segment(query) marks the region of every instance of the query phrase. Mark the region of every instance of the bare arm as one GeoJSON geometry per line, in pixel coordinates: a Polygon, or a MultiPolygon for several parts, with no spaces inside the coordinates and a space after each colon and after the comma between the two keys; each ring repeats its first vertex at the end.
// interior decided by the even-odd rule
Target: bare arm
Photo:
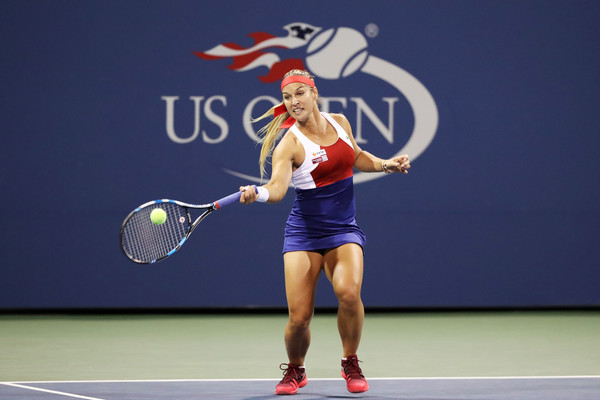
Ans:
{"type": "Polygon", "coordinates": [[[410,163],[408,155],[403,155],[389,159],[382,159],[360,148],[353,137],[352,130],[350,124],[344,115],[340,114],[335,114],[334,117],[336,120],[344,129],[347,132],[355,150],[355,158],[354,167],[361,172],[384,172],[388,173],[395,172],[399,172],[407,174],[410,167],[410,163]]]}
{"type": "MultiPolygon", "coordinates": [[[[285,197],[291,181],[292,176],[294,159],[297,147],[293,137],[286,134],[274,150],[272,158],[272,173],[269,182],[261,187],[268,191],[268,203],[275,203],[279,202],[285,197]]],[[[240,203],[250,204],[257,200],[258,196],[255,190],[250,186],[244,186],[239,188],[243,192],[240,199],[240,203]]]]}
{"type": "Polygon", "coordinates": [[[355,160],[354,167],[360,171],[365,172],[387,172],[385,173],[400,172],[407,175],[410,166],[410,161],[408,155],[405,154],[400,156],[385,160],[375,156],[368,152],[363,150],[357,156],[355,160]]]}

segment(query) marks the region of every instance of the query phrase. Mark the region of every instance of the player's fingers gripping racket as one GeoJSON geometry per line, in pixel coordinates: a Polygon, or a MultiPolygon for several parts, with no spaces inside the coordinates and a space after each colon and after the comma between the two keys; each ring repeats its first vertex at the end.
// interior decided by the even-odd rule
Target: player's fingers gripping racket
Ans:
{"type": "Polygon", "coordinates": [[[241,191],[208,204],[196,205],[168,199],[155,200],[141,205],[134,210],[126,217],[121,226],[120,233],[121,248],[127,257],[134,262],[143,264],[152,263],[162,260],[179,250],[200,222],[213,212],[240,199],[241,191]],[[190,212],[191,208],[201,210],[201,215],[193,221],[190,212]]]}

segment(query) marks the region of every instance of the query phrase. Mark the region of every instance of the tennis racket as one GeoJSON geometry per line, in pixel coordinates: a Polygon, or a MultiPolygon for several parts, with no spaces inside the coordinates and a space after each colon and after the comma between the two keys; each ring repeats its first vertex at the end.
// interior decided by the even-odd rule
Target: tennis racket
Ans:
{"type": "Polygon", "coordinates": [[[240,191],[208,204],[195,205],[169,199],[154,200],[141,205],[135,209],[126,217],[121,226],[120,233],[120,241],[123,252],[129,259],[137,263],[144,264],[154,263],[170,256],[182,247],[195,229],[210,213],[239,200],[242,191],[240,191]],[[166,218],[163,223],[157,224],[151,221],[151,211],[161,208],[166,214],[166,218]],[[193,208],[201,211],[200,216],[193,220],[190,212],[193,208]]]}

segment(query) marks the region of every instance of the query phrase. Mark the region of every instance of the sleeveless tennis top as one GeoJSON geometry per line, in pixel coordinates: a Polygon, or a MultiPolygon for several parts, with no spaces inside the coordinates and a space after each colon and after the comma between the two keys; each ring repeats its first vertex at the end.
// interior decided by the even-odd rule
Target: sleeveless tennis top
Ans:
{"type": "Polygon", "coordinates": [[[294,124],[290,129],[303,146],[305,153],[305,159],[299,168],[292,173],[292,180],[296,195],[293,207],[286,223],[283,252],[292,251],[311,251],[331,249],[346,243],[357,243],[364,247],[367,239],[355,220],[355,203],[353,185],[353,166],[355,158],[355,152],[347,132],[328,114],[320,113],[336,131],[339,138],[331,146],[321,146],[311,141],[294,124]]]}
{"type": "Polygon", "coordinates": [[[295,136],[303,145],[305,153],[305,159],[302,165],[292,173],[292,183],[296,189],[310,189],[327,185],[347,178],[352,177],[355,154],[354,149],[348,135],[342,127],[329,115],[325,113],[321,113],[326,119],[335,129],[338,135],[337,141],[333,144],[329,146],[321,146],[308,139],[294,124],[290,129],[295,136]]]}

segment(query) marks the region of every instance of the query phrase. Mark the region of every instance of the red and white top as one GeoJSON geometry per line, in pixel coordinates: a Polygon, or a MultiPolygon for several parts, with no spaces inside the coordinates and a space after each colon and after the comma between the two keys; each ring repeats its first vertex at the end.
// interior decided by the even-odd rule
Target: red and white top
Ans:
{"type": "Polygon", "coordinates": [[[305,159],[301,166],[293,172],[292,179],[292,183],[296,189],[309,189],[326,186],[350,177],[353,175],[353,166],[355,158],[355,152],[349,137],[345,130],[328,113],[320,112],[335,129],[339,139],[333,144],[329,146],[321,146],[308,139],[294,124],[290,129],[302,144],[305,151],[305,159]]]}

